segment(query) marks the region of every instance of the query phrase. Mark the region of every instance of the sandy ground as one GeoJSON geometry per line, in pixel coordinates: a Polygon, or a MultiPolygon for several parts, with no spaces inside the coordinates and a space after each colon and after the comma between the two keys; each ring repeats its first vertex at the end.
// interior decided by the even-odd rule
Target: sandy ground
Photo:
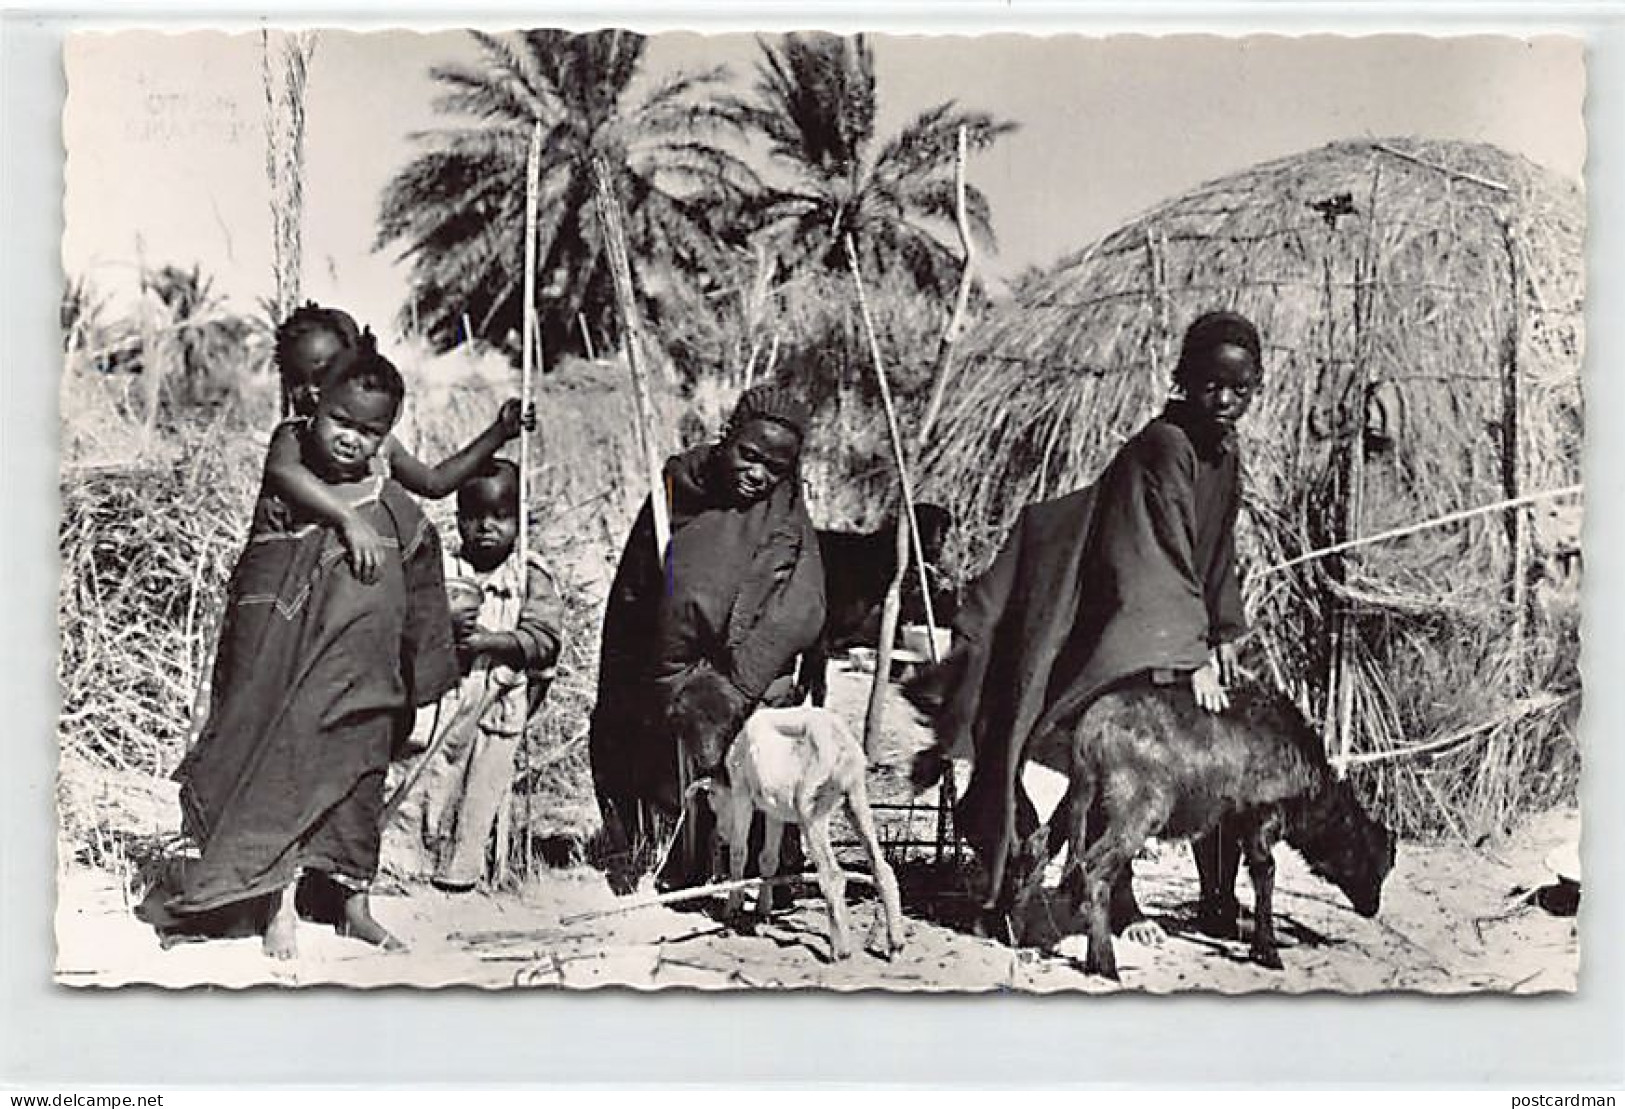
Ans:
{"type": "MultiPolygon", "coordinates": [[[[410,946],[388,954],[309,922],[301,925],[299,959],[282,964],[265,957],[256,937],[161,949],[153,932],[133,917],[128,877],[76,866],[60,875],[56,979],[66,985],[108,987],[138,983],[236,988],[263,985],[700,988],[721,989],[762,987],[936,991],[1313,991],[1542,992],[1574,990],[1580,961],[1576,918],[1555,917],[1521,895],[1552,880],[1547,855],[1578,843],[1578,812],[1544,813],[1490,853],[1446,844],[1402,844],[1376,919],[1361,919],[1285,845],[1278,849],[1277,917],[1286,969],[1272,972],[1247,961],[1245,942],[1214,940],[1189,927],[1197,885],[1185,845],[1152,843],[1136,865],[1136,888],[1144,908],[1169,934],[1157,948],[1118,941],[1121,986],[1081,974],[1082,940],[1071,936],[1049,951],[1015,950],[964,932],[975,877],[970,867],[932,866],[922,848],[899,866],[909,931],[904,952],[889,962],[866,950],[837,965],[828,959],[827,918],[815,885],[807,884],[795,906],[742,935],[722,925],[708,906],[649,907],[601,919],[566,923],[574,915],[623,907],[594,869],[548,871],[520,890],[452,895],[428,889],[375,898],[376,916],[410,946]]],[[[866,681],[856,674],[834,674],[831,705],[858,720],[866,681]]],[[[878,921],[879,905],[854,885],[854,928],[860,942],[878,921]]],[[[899,705],[888,729],[888,745],[900,750],[919,743],[918,729],[899,705]]],[[[1060,778],[1035,769],[1028,786],[1041,807],[1059,795],[1060,778]]],[[[900,795],[897,781],[877,772],[872,793],[881,799],[900,795]]],[[[915,817],[914,836],[929,835],[935,821],[926,811],[915,817]]],[[[891,813],[890,837],[901,836],[904,814],[891,813]]]]}

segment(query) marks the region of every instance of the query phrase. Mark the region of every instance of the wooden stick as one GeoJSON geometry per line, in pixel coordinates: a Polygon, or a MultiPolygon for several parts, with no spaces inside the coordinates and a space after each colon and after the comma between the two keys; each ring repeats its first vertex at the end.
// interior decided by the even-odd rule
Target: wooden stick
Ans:
{"type": "Polygon", "coordinates": [[[930,400],[916,435],[917,451],[923,452],[940,411],[952,365],[952,357],[955,346],[962,334],[974,277],[976,249],[969,222],[966,200],[966,168],[968,144],[967,130],[962,125],[958,132],[955,187],[956,205],[956,226],[963,259],[961,275],[952,311],[940,339],[930,400]]]}
{"type": "Polygon", "coordinates": [[[583,342],[585,352],[589,361],[596,361],[596,355],[589,328],[584,313],[577,311],[577,322],[583,342]]]}
{"type": "MultiPolygon", "coordinates": [[[[902,506],[897,522],[896,551],[898,566],[882,610],[882,632],[877,647],[877,664],[866,716],[863,742],[866,753],[873,753],[880,726],[886,687],[889,682],[892,645],[900,603],[900,575],[907,572],[908,544],[912,541],[922,581],[922,596],[929,624],[934,627],[928,583],[925,579],[924,559],[914,512],[913,492],[906,455],[883,361],[870,312],[854,242],[848,233],[843,240],[857,295],[859,309],[880,390],[895,462],[898,469],[902,506]]],[[[936,661],[935,635],[930,642],[930,656],[936,661]]]]}
{"type": "MultiPolygon", "coordinates": [[[[541,120],[535,120],[530,138],[526,166],[526,216],[524,250],[521,379],[520,398],[522,419],[530,408],[539,337],[535,288],[540,159],[543,131],[541,120]]],[[[517,547],[521,600],[529,580],[531,476],[530,471],[530,429],[521,422],[518,467],[519,495],[517,547]]],[[[512,811],[512,780],[511,771],[497,820],[494,878],[500,885],[507,881],[512,811]]],[[[531,874],[530,794],[527,790],[525,815],[526,825],[522,834],[524,876],[531,874]]],[[[528,674],[523,674],[518,695],[527,709],[525,715],[527,725],[530,692],[528,674]]],[[[529,728],[521,728],[522,744],[529,728]]]]}
{"type": "Polygon", "coordinates": [[[1585,485],[1581,483],[1523,495],[1509,500],[1501,500],[1474,508],[1462,510],[1426,520],[1313,550],[1258,571],[1259,576],[1271,574],[1351,549],[1404,537],[1426,530],[1455,523],[1485,515],[1505,512],[1509,509],[1542,501],[1583,495],[1585,485]]]}
{"type": "Polygon", "coordinates": [[[1510,192],[1509,187],[1505,184],[1485,177],[1454,169],[1379,142],[1371,144],[1374,148],[1392,156],[1464,181],[1470,182],[1500,192],[1510,192]]]}
{"type": "MultiPolygon", "coordinates": [[[[1503,370],[1501,436],[1501,473],[1504,497],[1514,501],[1522,494],[1522,390],[1520,366],[1520,351],[1522,331],[1523,294],[1514,223],[1509,216],[1502,223],[1511,297],[1502,353],[1503,370]]],[[[1504,522],[1509,550],[1506,592],[1512,611],[1511,637],[1516,680],[1522,681],[1524,671],[1523,646],[1527,631],[1528,609],[1528,569],[1529,557],[1528,514],[1521,506],[1509,509],[1504,522]]]]}
{"type": "MultiPolygon", "coordinates": [[[[780,875],[769,879],[753,878],[717,882],[667,893],[622,904],[608,909],[562,917],[559,925],[567,927],[582,923],[628,914],[642,909],[759,887],[773,888],[815,878],[815,874],[801,873],[792,875],[780,875]]],[[[864,873],[843,871],[843,876],[849,881],[874,886],[874,878],[864,873]]]]}
{"type": "Polygon", "coordinates": [[[1511,720],[1521,719],[1562,706],[1579,696],[1578,691],[1565,694],[1543,694],[1526,698],[1509,706],[1493,719],[1452,732],[1440,738],[1404,747],[1335,757],[1331,760],[1334,765],[1341,763],[1343,768],[1370,764],[1437,752],[1443,749],[1459,746],[1511,720]]]}
{"type": "MultiPolygon", "coordinates": [[[[533,126],[527,155],[522,332],[521,404],[523,413],[530,403],[537,324],[535,300],[536,242],[538,207],[540,158],[543,130],[541,121],[537,120],[533,126]]],[[[529,431],[522,422],[519,453],[519,526],[517,544],[521,581],[528,580],[529,528],[529,431]]]]}
{"type": "Polygon", "coordinates": [[[641,360],[639,315],[619,207],[607,167],[602,160],[594,160],[598,212],[605,236],[605,245],[623,325],[638,425],[638,434],[642,444],[649,483],[658,561],[664,565],[670,534],[669,511],[663,479],[655,426],[656,417],[646,373],[641,360]]]}
{"type": "Polygon", "coordinates": [[[441,702],[436,702],[431,730],[431,742],[405,780],[387,800],[380,817],[379,828],[386,828],[401,805],[417,783],[435,755],[439,753],[452,729],[449,722],[445,730],[440,727],[441,702]]]}

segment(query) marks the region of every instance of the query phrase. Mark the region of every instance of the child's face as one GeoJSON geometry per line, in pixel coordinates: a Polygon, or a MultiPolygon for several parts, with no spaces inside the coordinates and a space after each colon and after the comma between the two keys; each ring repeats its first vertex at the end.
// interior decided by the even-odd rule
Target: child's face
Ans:
{"type": "Polygon", "coordinates": [[[792,472],[801,446],[800,438],[795,431],[775,421],[754,418],[723,445],[721,451],[723,475],[729,487],[725,490],[741,505],[750,505],[763,499],[792,472]]]}
{"type": "Polygon", "coordinates": [[[313,463],[329,480],[354,481],[365,475],[373,458],[390,432],[398,413],[397,404],[389,394],[359,387],[348,381],[321,398],[311,425],[311,437],[316,456],[313,463]]]}
{"type": "Polygon", "coordinates": [[[328,329],[316,328],[301,335],[288,352],[279,368],[293,408],[297,414],[308,416],[315,412],[319,398],[318,385],[345,347],[340,337],[328,329]]]}
{"type": "Polygon", "coordinates": [[[1257,366],[1251,355],[1245,348],[1231,344],[1219,344],[1206,354],[1201,365],[1192,376],[1186,390],[1188,398],[1206,417],[1225,429],[1232,429],[1248,410],[1256,394],[1259,382],[1257,366]]]}
{"type": "Polygon", "coordinates": [[[516,505],[516,491],[510,482],[501,479],[476,481],[466,488],[459,506],[457,525],[465,554],[481,564],[494,565],[506,559],[515,545],[519,524],[516,505]]]}

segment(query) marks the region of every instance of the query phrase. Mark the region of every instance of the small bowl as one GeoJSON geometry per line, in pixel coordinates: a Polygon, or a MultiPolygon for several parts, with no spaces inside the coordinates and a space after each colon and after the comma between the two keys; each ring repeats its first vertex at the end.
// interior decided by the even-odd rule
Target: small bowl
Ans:
{"type": "Polygon", "coordinates": [[[930,647],[933,637],[936,642],[936,657],[940,659],[947,654],[951,645],[952,635],[951,630],[946,628],[931,629],[924,625],[906,625],[901,630],[902,645],[905,650],[922,659],[929,660],[932,656],[930,647]]]}

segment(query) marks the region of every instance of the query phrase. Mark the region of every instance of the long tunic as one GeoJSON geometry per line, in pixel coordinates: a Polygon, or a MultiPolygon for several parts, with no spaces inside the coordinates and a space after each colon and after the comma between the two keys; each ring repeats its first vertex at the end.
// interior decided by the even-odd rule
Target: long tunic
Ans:
{"type": "Polygon", "coordinates": [[[824,619],[824,582],[816,535],[794,478],[783,481],[767,498],[746,508],[735,507],[707,487],[708,446],[668,459],[665,470],[671,505],[672,534],[665,566],[656,555],[650,504],[646,503],[628,538],[612,587],[604,623],[598,695],[591,722],[590,747],[595,788],[608,823],[618,822],[630,836],[643,824],[635,810],[655,810],[674,816],[679,806],[678,751],[663,718],[673,693],[697,667],[712,667],[729,680],[743,705],[754,705],[800,652],[814,644],[824,619]]]}
{"type": "Polygon", "coordinates": [[[1148,670],[1192,671],[1205,663],[1213,646],[1234,639],[1245,630],[1234,545],[1234,526],[1240,504],[1240,462],[1234,444],[1210,430],[1194,410],[1176,401],[1122,448],[1092,487],[1024,510],[1010,539],[987,572],[970,589],[954,627],[956,647],[937,674],[951,692],[933,721],[942,750],[974,756],[972,777],[959,809],[959,828],[999,879],[1014,842],[1037,827],[1036,813],[1019,780],[1028,755],[1066,730],[1097,696],[1115,683],[1148,670]]]}
{"type": "Polygon", "coordinates": [[[364,885],[376,871],[384,779],[392,751],[410,726],[414,708],[431,703],[454,687],[458,676],[436,532],[409,496],[396,484],[377,475],[335,488],[376,530],[394,556],[383,558],[375,583],[358,582],[334,533],[264,493],[256,506],[250,539],[233,572],[215,663],[212,708],[201,736],[174,775],[181,784],[183,828],[201,848],[201,857],[190,862],[163,910],[173,918],[200,913],[284,888],[303,869],[323,871],[348,886],[364,885]]]}

